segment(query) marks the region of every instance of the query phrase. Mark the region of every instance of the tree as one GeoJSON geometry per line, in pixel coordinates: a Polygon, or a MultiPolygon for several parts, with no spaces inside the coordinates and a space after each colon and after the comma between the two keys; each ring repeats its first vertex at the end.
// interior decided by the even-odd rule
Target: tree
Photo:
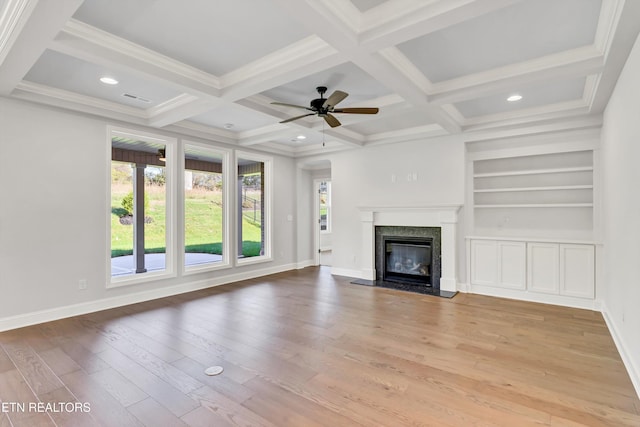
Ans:
{"type": "MultiPolygon", "coordinates": [[[[133,215],[134,211],[134,195],[132,190],[123,198],[121,204],[123,208],[127,211],[128,215],[133,215]]],[[[145,212],[148,212],[149,204],[149,197],[145,192],[144,203],[144,208],[145,212]]]]}

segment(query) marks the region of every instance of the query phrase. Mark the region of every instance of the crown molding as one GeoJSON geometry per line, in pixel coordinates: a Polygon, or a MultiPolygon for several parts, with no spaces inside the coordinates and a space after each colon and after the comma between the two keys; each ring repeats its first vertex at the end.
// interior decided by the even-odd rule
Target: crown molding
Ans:
{"type": "Polygon", "coordinates": [[[16,90],[33,94],[50,100],[46,103],[50,105],[56,105],[65,108],[70,108],[80,111],[84,111],[88,107],[94,111],[107,113],[108,112],[118,113],[120,115],[128,116],[146,120],[148,117],[146,110],[128,106],[113,102],[69,91],[27,81],[23,81],[16,86],[16,90]],[[60,100],[60,105],[55,103],[60,100]]]}
{"type": "Polygon", "coordinates": [[[437,124],[430,124],[416,127],[370,135],[366,139],[366,146],[403,142],[420,139],[429,139],[438,136],[448,135],[447,133],[442,127],[437,124]]]}
{"type": "Polygon", "coordinates": [[[186,133],[190,135],[201,137],[207,139],[214,139],[217,141],[236,146],[239,144],[235,133],[230,131],[216,128],[198,123],[188,120],[184,120],[167,126],[164,129],[176,129],[177,132],[186,133]]]}
{"type": "Polygon", "coordinates": [[[594,40],[594,47],[606,57],[608,56],[618,23],[620,19],[625,0],[602,0],[601,10],[594,40]]]}
{"type": "Polygon", "coordinates": [[[37,4],[37,0],[6,0],[4,6],[0,11],[0,64],[1,66],[17,38],[31,15],[37,4]]]}
{"type": "Polygon", "coordinates": [[[583,102],[589,106],[589,111],[593,110],[594,104],[595,99],[600,81],[602,78],[602,74],[598,73],[587,76],[583,93],[583,102]]]}
{"type": "Polygon", "coordinates": [[[562,120],[573,117],[583,117],[589,115],[589,106],[581,99],[579,100],[569,101],[541,107],[536,107],[509,112],[475,117],[465,121],[464,128],[465,132],[483,129],[522,126],[534,123],[555,120],[562,120]]]}

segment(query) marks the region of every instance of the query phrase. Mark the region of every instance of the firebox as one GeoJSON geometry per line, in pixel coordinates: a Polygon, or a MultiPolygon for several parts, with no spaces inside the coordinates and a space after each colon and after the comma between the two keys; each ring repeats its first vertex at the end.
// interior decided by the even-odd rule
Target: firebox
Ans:
{"type": "Polygon", "coordinates": [[[432,252],[433,238],[423,237],[409,237],[383,236],[384,259],[383,280],[404,283],[410,283],[431,286],[432,268],[432,252]]]}

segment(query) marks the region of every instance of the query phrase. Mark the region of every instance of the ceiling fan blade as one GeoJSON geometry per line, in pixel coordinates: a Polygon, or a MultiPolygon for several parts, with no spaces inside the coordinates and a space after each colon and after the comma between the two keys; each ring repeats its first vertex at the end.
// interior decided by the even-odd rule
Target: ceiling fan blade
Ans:
{"type": "Polygon", "coordinates": [[[341,125],[341,124],[338,119],[334,116],[330,114],[327,114],[322,116],[329,126],[333,128],[341,125]]]}
{"type": "Polygon", "coordinates": [[[338,90],[336,90],[327,98],[323,105],[323,108],[331,108],[333,107],[343,100],[348,96],[348,93],[338,90]]]}
{"type": "Polygon", "coordinates": [[[313,115],[315,115],[315,113],[309,113],[307,114],[306,114],[290,118],[279,122],[280,123],[285,123],[289,122],[305,117],[313,115]]]}
{"type": "Polygon", "coordinates": [[[355,107],[353,108],[347,108],[337,109],[333,110],[333,113],[340,113],[361,114],[376,114],[379,112],[379,108],[369,108],[363,107],[359,108],[355,107]]]}
{"type": "Polygon", "coordinates": [[[312,109],[308,107],[291,104],[278,102],[273,102],[269,103],[272,105],[276,105],[289,107],[303,109],[310,110],[312,109]]]}

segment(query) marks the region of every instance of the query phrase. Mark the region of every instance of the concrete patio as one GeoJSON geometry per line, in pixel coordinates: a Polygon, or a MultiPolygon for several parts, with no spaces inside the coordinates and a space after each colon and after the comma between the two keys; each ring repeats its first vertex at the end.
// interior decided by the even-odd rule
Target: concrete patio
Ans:
{"type": "MultiPolygon", "coordinates": [[[[134,259],[133,255],[116,257],[111,259],[111,276],[117,276],[131,274],[135,273],[134,259]]],[[[222,255],[203,253],[185,253],[185,265],[190,266],[203,264],[222,261],[222,255]]],[[[158,253],[156,254],[145,254],[145,266],[148,271],[155,271],[165,269],[165,261],[166,255],[163,253],[158,253]]]]}

